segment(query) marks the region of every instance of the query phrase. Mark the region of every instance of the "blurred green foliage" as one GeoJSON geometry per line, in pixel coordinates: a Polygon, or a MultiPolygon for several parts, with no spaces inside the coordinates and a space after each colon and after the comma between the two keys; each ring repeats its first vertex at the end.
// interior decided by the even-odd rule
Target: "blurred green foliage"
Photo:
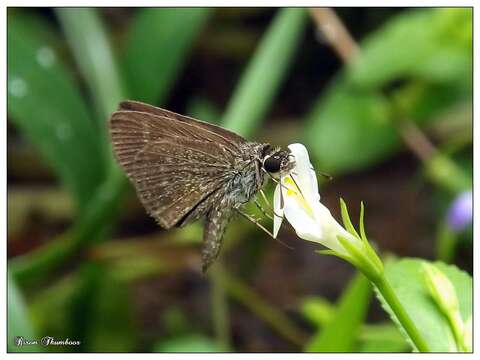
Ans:
{"type": "Polygon", "coordinates": [[[7,342],[7,348],[9,352],[17,351],[34,352],[41,351],[41,345],[35,345],[20,347],[15,347],[15,336],[20,336],[30,340],[36,339],[38,334],[35,330],[33,325],[30,320],[26,303],[23,295],[12,278],[8,275],[7,280],[7,291],[8,295],[7,300],[8,305],[7,314],[8,319],[7,328],[9,335],[7,342]]]}
{"type": "Polygon", "coordinates": [[[234,93],[224,116],[223,125],[228,128],[245,136],[251,135],[264,115],[271,105],[282,81],[288,73],[288,67],[292,60],[307,19],[307,15],[304,9],[294,8],[288,8],[282,10],[272,23],[270,28],[257,49],[234,93]],[[268,77],[263,75],[268,73],[268,77]]]}
{"type": "MultiPolygon", "coordinates": [[[[178,258],[157,257],[137,242],[105,244],[105,251],[115,258],[110,262],[97,261],[91,256],[98,244],[111,238],[119,215],[119,205],[128,182],[112,158],[106,120],[122,99],[131,98],[161,106],[166,104],[208,22],[222,10],[198,8],[139,9],[130,16],[128,25],[121,31],[121,44],[97,8],[62,8],[54,10],[55,21],[48,21],[39,12],[9,8],[7,37],[8,107],[9,122],[35,147],[74,201],[76,212],[70,228],[31,251],[8,260],[8,351],[69,351],[106,352],[148,351],[163,352],[205,352],[222,350],[216,333],[214,338],[182,319],[183,314],[166,321],[167,337],[159,333],[145,344],[139,332],[131,290],[132,280],[170,271],[189,261],[188,253],[182,261],[183,246],[200,240],[199,223],[176,232],[171,245],[180,251],[178,258]],[[44,335],[82,340],[79,348],[14,347],[12,336],[19,334],[29,339],[44,335]]],[[[472,10],[458,9],[411,9],[391,18],[360,41],[361,55],[351,66],[344,67],[310,109],[305,109],[304,138],[319,169],[337,174],[366,169],[399,152],[401,143],[397,125],[406,117],[426,129],[437,124],[444,113],[452,110],[454,119],[459,106],[471,107],[472,69],[472,10]]],[[[335,305],[316,297],[304,305],[303,312],[315,327],[310,341],[290,317],[264,299],[239,278],[227,272],[217,279],[225,305],[227,295],[257,316],[285,341],[308,351],[407,351],[406,343],[391,324],[364,324],[371,294],[370,285],[361,277],[356,277],[335,305]]],[[[242,71],[223,113],[209,99],[194,93],[188,101],[188,112],[206,120],[212,120],[249,137],[257,131],[283,88],[295,59],[304,55],[301,51],[309,19],[305,8],[278,9],[242,71]]],[[[458,166],[450,160],[456,153],[445,153],[424,167],[425,173],[440,187],[455,192],[469,186],[470,161],[458,166]]],[[[448,276],[468,294],[468,280],[456,270],[445,268],[448,276]]],[[[412,264],[401,271],[391,270],[392,279],[399,273],[412,270],[412,264]]],[[[416,289],[405,289],[405,296],[417,297],[416,289]]],[[[467,139],[458,151],[471,145],[471,139],[467,139]]],[[[453,259],[455,250],[449,250],[446,258],[453,259]]],[[[236,239],[246,234],[238,230],[236,239]]],[[[470,305],[462,302],[463,312],[470,305]]],[[[229,316],[225,312],[211,316],[229,316]]]]}
{"type": "Polygon", "coordinates": [[[105,165],[99,154],[102,140],[99,136],[98,128],[92,119],[88,106],[75,83],[72,75],[61,61],[50,37],[44,34],[51,34],[52,29],[41,21],[33,23],[21,13],[15,13],[10,16],[7,41],[8,47],[8,111],[10,118],[33,144],[38,148],[75,200],[80,211],[84,210],[93,195],[93,191],[105,175],[105,165]],[[62,94],[60,102],[57,94],[62,94]]]}
{"type": "Polygon", "coordinates": [[[184,337],[177,337],[173,339],[169,340],[165,340],[156,344],[154,347],[154,352],[194,352],[198,353],[205,352],[218,352],[219,349],[215,342],[202,335],[189,335],[184,337]]]}
{"type": "Polygon", "coordinates": [[[208,19],[211,9],[203,8],[186,9],[172,8],[164,9],[141,9],[135,18],[127,37],[122,61],[126,82],[130,91],[132,98],[149,103],[164,103],[168,95],[168,91],[174,83],[187,59],[193,43],[197,35],[208,19]]]}
{"type": "Polygon", "coordinates": [[[391,156],[401,143],[395,125],[403,116],[425,126],[443,111],[461,102],[471,102],[472,88],[472,9],[421,9],[409,10],[386,22],[381,28],[369,35],[360,43],[361,55],[337,77],[325,94],[321,96],[308,118],[308,122],[305,128],[305,139],[322,169],[334,173],[350,171],[370,166],[391,156]],[[384,94],[388,86],[393,88],[388,92],[395,97],[397,104],[384,94]]]}

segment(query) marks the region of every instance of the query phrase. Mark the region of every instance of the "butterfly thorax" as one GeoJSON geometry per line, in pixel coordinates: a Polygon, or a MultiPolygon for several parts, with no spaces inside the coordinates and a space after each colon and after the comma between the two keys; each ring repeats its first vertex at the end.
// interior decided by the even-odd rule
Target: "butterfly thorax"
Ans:
{"type": "Polygon", "coordinates": [[[227,187],[225,194],[228,204],[234,208],[237,208],[251,200],[256,193],[268,182],[268,176],[262,169],[261,157],[260,156],[264,145],[256,143],[246,143],[242,145],[241,156],[236,158],[233,168],[234,173],[227,187]]]}

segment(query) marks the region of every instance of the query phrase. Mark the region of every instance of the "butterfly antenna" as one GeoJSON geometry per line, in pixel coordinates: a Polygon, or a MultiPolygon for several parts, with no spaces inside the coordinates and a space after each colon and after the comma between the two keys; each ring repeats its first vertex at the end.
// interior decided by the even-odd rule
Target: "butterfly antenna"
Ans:
{"type": "Polygon", "coordinates": [[[289,245],[277,238],[275,238],[276,241],[282,245],[290,250],[293,250],[291,251],[295,250],[295,248],[289,245]]]}

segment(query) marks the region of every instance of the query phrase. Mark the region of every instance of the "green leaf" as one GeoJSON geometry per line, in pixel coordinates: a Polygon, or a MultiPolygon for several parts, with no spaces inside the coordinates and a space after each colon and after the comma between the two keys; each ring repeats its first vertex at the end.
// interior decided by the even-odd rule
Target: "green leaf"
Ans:
{"type": "Polygon", "coordinates": [[[51,284],[46,288],[36,293],[31,303],[32,319],[40,334],[47,334],[59,339],[66,338],[80,341],[80,346],[65,346],[45,349],[50,351],[81,352],[90,351],[103,352],[107,351],[116,352],[126,352],[135,350],[136,329],[133,317],[133,310],[127,284],[118,280],[110,270],[91,262],[86,262],[76,271],[51,284]],[[50,310],[55,307],[54,313],[50,310]]]}
{"type": "Polygon", "coordinates": [[[193,97],[187,105],[187,113],[192,117],[213,123],[217,123],[221,117],[220,111],[212,102],[205,98],[199,97],[193,97]]]}
{"type": "MultiPolygon", "coordinates": [[[[386,262],[385,274],[400,302],[426,342],[430,350],[434,352],[447,352],[456,349],[455,340],[447,320],[432,299],[426,287],[422,267],[422,263],[426,260],[405,258],[397,261],[386,262]]],[[[472,279],[468,274],[451,265],[447,265],[441,262],[433,262],[449,279],[455,287],[460,306],[460,310],[464,323],[472,314],[472,279]]],[[[385,309],[395,321],[398,324],[393,313],[380,294],[377,291],[377,296],[385,309]]]]}
{"type": "Polygon", "coordinates": [[[394,93],[394,97],[397,102],[397,106],[401,107],[404,117],[414,120],[421,126],[429,126],[445,112],[452,111],[462,104],[471,107],[472,96],[470,87],[467,88],[458,86],[452,82],[434,83],[422,81],[411,81],[408,85],[394,93]]]}
{"type": "Polygon", "coordinates": [[[307,18],[305,9],[297,8],[285,8],[277,10],[277,14],[268,29],[243,75],[229,103],[223,119],[223,126],[244,136],[251,135],[256,125],[266,113],[279,89],[281,83],[286,77],[297,47],[303,34],[307,18]]]}
{"type": "MultiPolygon", "coordinates": [[[[67,337],[72,340],[78,340],[82,341],[78,336],[78,324],[72,324],[72,308],[71,304],[73,298],[78,291],[80,275],[78,270],[61,278],[36,291],[29,303],[29,308],[32,318],[32,322],[38,330],[37,334],[47,334],[52,337],[61,339],[67,337]],[[54,313],[50,310],[54,308],[54,313]]],[[[46,350],[55,351],[64,351],[81,350],[82,343],[80,347],[74,346],[51,347],[47,347],[46,350]]]]}
{"type": "Polygon", "coordinates": [[[83,334],[83,351],[90,352],[129,352],[135,350],[136,334],[133,309],[130,299],[130,292],[127,284],[119,281],[109,272],[105,268],[94,263],[87,263],[82,268],[82,278],[83,284],[79,287],[72,313],[74,317],[71,323],[81,327],[79,334],[83,334]]]}
{"type": "Polygon", "coordinates": [[[173,338],[169,340],[164,340],[155,344],[153,351],[156,352],[179,352],[183,353],[196,352],[222,352],[217,346],[214,340],[208,338],[202,335],[189,335],[187,336],[173,338]]]}
{"type": "MultiPolygon", "coordinates": [[[[358,344],[353,351],[366,352],[400,352],[407,351],[409,347],[404,338],[395,325],[391,323],[381,323],[377,324],[364,324],[358,332],[357,342],[358,344]]],[[[310,297],[302,300],[301,312],[306,319],[320,330],[324,326],[328,324],[336,314],[336,307],[325,299],[320,297],[310,297]]]]}
{"type": "Polygon", "coordinates": [[[137,11],[129,30],[126,41],[126,48],[123,60],[123,68],[131,96],[135,99],[150,103],[164,103],[169,91],[186,61],[196,38],[208,19],[211,9],[207,8],[145,8],[137,11]]]}
{"type": "Polygon", "coordinates": [[[310,322],[318,327],[324,326],[329,323],[334,315],[336,310],[334,306],[327,300],[323,298],[319,297],[310,297],[303,300],[301,306],[301,311],[304,317],[308,319],[310,322]]]}
{"type": "Polygon", "coordinates": [[[96,9],[88,8],[57,8],[56,13],[77,63],[85,80],[93,101],[96,106],[98,118],[103,155],[108,163],[112,159],[107,128],[108,120],[112,112],[117,108],[120,101],[125,99],[125,94],[122,82],[118,72],[115,60],[111,51],[108,37],[96,9]]]}
{"type": "Polygon", "coordinates": [[[305,140],[315,159],[324,171],[332,173],[348,170],[359,169],[370,164],[384,159],[395,150],[395,143],[398,147],[399,138],[391,123],[389,111],[390,104],[383,98],[370,92],[353,90],[344,84],[341,78],[328,92],[315,106],[308,118],[304,134],[305,140]]]}
{"type": "MultiPolygon", "coordinates": [[[[349,233],[358,238],[360,238],[350,219],[347,206],[345,202],[341,197],[340,199],[340,203],[342,220],[344,224],[345,228],[349,233]]],[[[363,209],[362,211],[362,216],[363,214],[363,209]]]]}
{"type": "Polygon", "coordinates": [[[390,324],[383,324],[365,325],[360,332],[358,352],[404,352],[409,350],[408,345],[399,330],[393,324],[389,323],[390,324]]]}
{"type": "Polygon", "coordinates": [[[43,351],[41,345],[31,345],[15,346],[13,337],[20,336],[28,340],[40,340],[36,336],[24,298],[20,290],[17,286],[13,278],[8,273],[7,282],[7,292],[8,296],[7,303],[7,338],[8,336],[7,344],[8,352],[38,352],[43,351]]]}
{"type": "Polygon", "coordinates": [[[399,149],[400,139],[394,126],[394,121],[409,119],[424,125],[440,112],[459,103],[471,101],[471,9],[416,9],[402,13],[388,22],[361,42],[361,55],[336,78],[326,93],[322,95],[308,116],[304,135],[305,141],[322,170],[333,173],[357,170],[384,160],[399,149]],[[402,80],[406,83],[395,90],[401,103],[394,108],[392,102],[380,94],[382,90],[396,80],[402,80]],[[401,105],[401,115],[397,106],[401,105]]]}
{"type": "Polygon", "coordinates": [[[367,312],[371,297],[371,289],[370,282],[362,274],[358,273],[348,286],[341,298],[337,307],[335,314],[326,326],[316,334],[313,337],[308,343],[305,350],[309,352],[346,352],[353,351],[355,343],[367,312]]]}
{"type": "Polygon", "coordinates": [[[44,23],[39,23],[32,26],[30,21],[8,21],[7,45],[8,49],[8,110],[9,118],[19,129],[31,143],[35,145],[59,177],[64,185],[74,197],[80,210],[84,209],[91,198],[93,191],[104,177],[103,160],[98,155],[100,151],[100,140],[97,128],[92,120],[71,76],[61,62],[55,49],[51,45],[51,39],[46,40],[42,32],[37,30],[44,23]]]}
{"type": "Polygon", "coordinates": [[[416,77],[436,82],[456,82],[460,81],[468,83],[471,76],[472,16],[472,8],[437,8],[435,9],[416,9],[407,11],[394,18],[362,42],[362,52],[359,58],[347,72],[352,82],[363,87],[377,88],[393,80],[408,77],[416,77]]]}
{"type": "Polygon", "coordinates": [[[22,36],[33,39],[37,42],[56,48],[64,47],[60,41],[58,32],[50,25],[46,17],[40,16],[35,11],[27,10],[24,8],[17,8],[9,7],[7,10],[8,20],[15,23],[16,30],[22,33],[22,36]]]}

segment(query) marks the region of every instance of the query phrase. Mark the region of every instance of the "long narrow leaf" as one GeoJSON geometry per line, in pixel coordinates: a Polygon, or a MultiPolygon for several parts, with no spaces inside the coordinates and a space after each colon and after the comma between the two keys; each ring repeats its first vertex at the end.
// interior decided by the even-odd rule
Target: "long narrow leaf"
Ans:
{"type": "Polygon", "coordinates": [[[370,283],[362,274],[357,274],[343,294],[340,301],[334,317],[329,322],[319,333],[315,334],[306,347],[306,351],[313,352],[346,352],[353,351],[355,342],[358,337],[358,333],[362,325],[366,315],[372,294],[370,283]]]}
{"type": "Polygon", "coordinates": [[[74,197],[80,210],[85,207],[104,175],[102,158],[97,155],[100,151],[98,131],[68,71],[59,60],[55,49],[51,45],[53,41],[37,34],[48,31],[48,29],[37,30],[46,25],[42,23],[32,24],[25,21],[16,21],[9,17],[8,30],[8,117],[39,150],[59,177],[65,186],[74,197]]]}
{"type": "Polygon", "coordinates": [[[296,8],[286,8],[279,11],[261,42],[239,83],[229,104],[223,119],[224,126],[245,136],[250,135],[259,121],[266,113],[279,89],[280,84],[287,76],[288,70],[303,32],[307,18],[304,9],[296,8]]]}
{"type": "Polygon", "coordinates": [[[207,8],[161,8],[155,9],[148,8],[139,10],[132,23],[127,38],[123,62],[123,67],[127,84],[134,99],[150,103],[164,103],[168,94],[168,89],[172,86],[185,62],[199,32],[205,24],[211,10],[207,8]]]}
{"type": "Polygon", "coordinates": [[[8,316],[7,321],[8,335],[7,347],[9,352],[37,352],[42,351],[41,345],[20,345],[22,346],[15,345],[15,337],[21,337],[28,341],[38,340],[35,334],[24,299],[14,280],[9,273],[7,286],[8,298],[8,316]]]}
{"type": "Polygon", "coordinates": [[[102,142],[105,158],[110,159],[110,146],[107,141],[107,123],[111,112],[115,110],[121,100],[125,99],[125,94],[122,82],[118,73],[116,63],[110,48],[110,44],[101,20],[94,9],[88,8],[57,8],[56,12],[76,61],[85,79],[99,116],[99,126],[101,130],[102,142]]]}

